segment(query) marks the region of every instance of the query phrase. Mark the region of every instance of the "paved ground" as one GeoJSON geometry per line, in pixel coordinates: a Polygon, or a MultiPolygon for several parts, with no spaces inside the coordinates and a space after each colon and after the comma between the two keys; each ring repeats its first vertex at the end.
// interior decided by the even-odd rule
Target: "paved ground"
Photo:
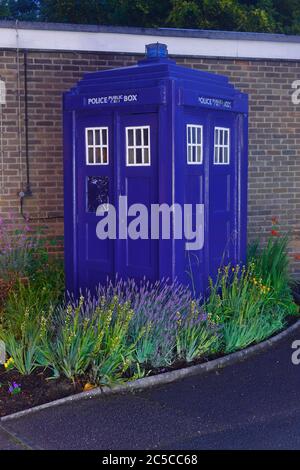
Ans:
{"type": "Polygon", "coordinates": [[[134,394],[95,398],[42,411],[4,424],[6,431],[13,434],[14,439],[0,432],[0,448],[21,447],[20,441],[26,446],[37,449],[156,449],[160,450],[219,449],[300,449],[300,367],[291,364],[291,344],[294,339],[300,339],[300,328],[292,337],[269,350],[236,365],[202,376],[185,379],[180,382],[134,394]]]}

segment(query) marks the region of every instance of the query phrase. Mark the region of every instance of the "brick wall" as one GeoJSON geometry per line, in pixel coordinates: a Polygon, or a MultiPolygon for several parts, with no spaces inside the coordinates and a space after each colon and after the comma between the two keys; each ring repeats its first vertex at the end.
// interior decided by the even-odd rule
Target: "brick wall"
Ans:
{"type": "MultiPolygon", "coordinates": [[[[249,238],[253,239],[260,236],[265,239],[270,230],[272,216],[278,217],[280,223],[279,230],[290,230],[292,235],[291,248],[292,267],[295,274],[300,275],[300,261],[295,261],[295,255],[300,252],[300,106],[293,105],[291,99],[292,90],[291,85],[292,81],[300,78],[300,62],[291,61],[241,60],[197,58],[178,58],[177,63],[190,67],[227,75],[232,83],[242,90],[249,94],[250,105],[249,126],[249,238]]],[[[49,52],[29,51],[28,56],[29,133],[29,153],[33,196],[25,200],[25,211],[33,218],[38,217],[49,218],[40,222],[47,226],[47,232],[50,237],[63,235],[63,222],[60,217],[63,213],[62,152],[62,92],[69,89],[82,77],[83,73],[114,67],[134,64],[137,57],[119,54],[64,52],[49,52]]],[[[21,156],[19,151],[18,122],[18,81],[17,52],[1,50],[0,54],[1,68],[1,76],[5,79],[7,87],[7,105],[3,108],[4,184],[0,197],[0,215],[7,218],[9,212],[19,212],[19,199],[17,195],[26,179],[25,168],[24,135],[24,64],[22,50],[19,55],[21,92],[20,97],[21,121],[21,156]]]]}

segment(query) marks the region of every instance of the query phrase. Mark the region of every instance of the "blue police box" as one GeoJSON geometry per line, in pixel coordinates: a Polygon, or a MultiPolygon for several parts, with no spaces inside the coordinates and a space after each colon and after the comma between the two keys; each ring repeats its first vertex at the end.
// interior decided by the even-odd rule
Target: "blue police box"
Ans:
{"type": "Polygon", "coordinates": [[[66,286],[69,291],[78,293],[80,289],[93,289],[97,285],[115,277],[156,280],[166,278],[190,285],[196,294],[204,293],[210,276],[214,278],[221,265],[244,262],[246,254],[247,208],[247,184],[248,104],[247,95],[234,88],[226,77],[179,66],[169,58],[166,45],[157,43],[146,46],[146,57],[134,66],[89,73],[73,88],[64,95],[64,179],[65,201],[65,258],[66,286]],[[203,231],[204,244],[187,249],[187,240],[183,231],[182,237],[176,235],[173,217],[169,236],[160,229],[158,235],[151,237],[151,221],[140,237],[125,237],[126,227],[135,217],[120,215],[120,207],[125,195],[129,208],[134,204],[143,204],[151,212],[153,205],[192,207],[189,217],[190,227],[203,231]],[[101,218],[97,212],[98,205],[109,203],[115,207],[118,235],[114,238],[99,239],[96,229],[101,218]],[[203,208],[203,227],[194,226],[198,206],[203,208]]]}

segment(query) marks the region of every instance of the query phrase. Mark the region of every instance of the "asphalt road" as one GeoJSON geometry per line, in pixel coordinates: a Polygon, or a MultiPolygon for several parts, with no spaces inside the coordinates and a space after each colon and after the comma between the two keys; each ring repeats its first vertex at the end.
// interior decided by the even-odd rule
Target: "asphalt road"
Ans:
{"type": "Polygon", "coordinates": [[[249,449],[300,449],[300,366],[293,365],[291,361],[291,345],[294,339],[300,339],[300,327],[293,335],[270,349],[244,361],[217,372],[185,379],[179,382],[134,394],[106,396],[72,403],[44,410],[3,424],[5,430],[0,431],[0,448],[62,449],[84,449],[125,450],[140,449],[146,450],[249,449]]]}

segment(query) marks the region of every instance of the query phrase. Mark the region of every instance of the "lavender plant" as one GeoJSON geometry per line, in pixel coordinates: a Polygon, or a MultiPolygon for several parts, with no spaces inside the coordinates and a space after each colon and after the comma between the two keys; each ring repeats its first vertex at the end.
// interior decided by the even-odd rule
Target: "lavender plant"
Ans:
{"type": "Polygon", "coordinates": [[[176,359],[176,352],[177,312],[183,315],[188,311],[193,298],[189,288],[182,285],[177,282],[171,282],[167,279],[153,283],[144,279],[139,282],[132,280],[127,280],[117,279],[115,283],[109,282],[109,280],[105,286],[99,287],[97,295],[101,298],[111,299],[113,296],[117,296],[120,302],[129,302],[134,312],[130,325],[129,333],[136,346],[134,354],[136,362],[140,365],[150,367],[163,367],[171,365],[176,359]],[[145,330],[143,336],[137,341],[141,330],[145,330]]]}

